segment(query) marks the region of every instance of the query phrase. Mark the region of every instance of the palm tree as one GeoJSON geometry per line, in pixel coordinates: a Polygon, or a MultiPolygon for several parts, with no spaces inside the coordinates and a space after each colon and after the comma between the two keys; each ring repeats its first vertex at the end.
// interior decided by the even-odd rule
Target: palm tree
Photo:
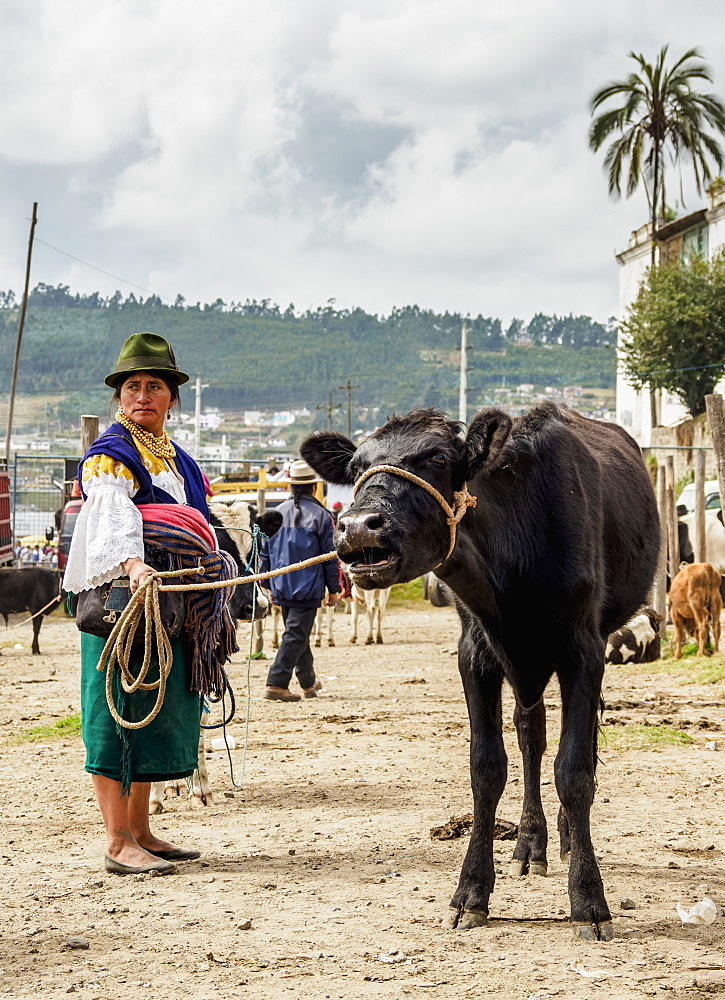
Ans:
{"type": "Polygon", "coordinates": [[[713,94],[700,94],[693,89],[692,82],[700,80],[712,81],[711,71],[696,48],[690,49],[669,68],[665,64],[668,48],[665,44],[653,67],[641,54],[629,53],[639,66],[639,72],[632,72],[626,80],[611,82],[595,94],[590,102],[592,115],[613,98],[623,98],[621,106],[605,111],[592,121],[589,136],[589,146],[596,152],[610,137],[615,136],[605,155],[610,196],[621,196],[622,176],[627,162],[626,197],[632,196],[642,180],[646,189],[650,211],[653,266],[655,262],[657,220],[665,216],[665,154],[675,163],[684,155],[692,161],[698,195],[702,193],[703,182],[713,179],[708,160],[713,160],[723,170],[723,153],[717,141],[707,130],[709,126],[721,135],[725,134],[725,105],[713,94]]]}

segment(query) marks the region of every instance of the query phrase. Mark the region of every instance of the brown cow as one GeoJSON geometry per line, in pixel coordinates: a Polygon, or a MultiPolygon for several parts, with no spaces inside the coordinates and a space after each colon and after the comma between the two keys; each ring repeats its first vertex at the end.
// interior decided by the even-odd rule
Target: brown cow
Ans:
{"type": "Polygon", "coordinates": [[[676,634],[676,648],[675,657],[679,659],[682,655],[682,642],[685,630],[698,641],[698,656],[706,655],[705,647],[709,634],[709,623],[711,618],[714,643],[714,652],[718,653],[721,627],[720,620],[722,605],[720,590],[721,574],[709,563],[693,563],[680,570],[672,582],[670,590],[670,611],[676,634]]]}

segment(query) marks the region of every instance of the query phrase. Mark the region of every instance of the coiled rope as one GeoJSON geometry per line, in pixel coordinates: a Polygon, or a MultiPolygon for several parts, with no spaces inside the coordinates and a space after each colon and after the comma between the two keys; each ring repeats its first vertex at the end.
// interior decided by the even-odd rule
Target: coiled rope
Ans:
{"type": "Polygon", "coordinates": [[[233,587],[241,583],[255,583],[337,558],[337,553],[332,551],[276,570],[225,580],[199,584],[176,584],[160,587],[158,581],[187,574],[203,572],[203,568],[196,566],[179,570],[153,573],[146,578],[122,612],[107,640],[97,666],[98,671],[106,670],[106,697],[110,713],[120,727],[133,730],[145,727],[155,719],[163,705],[167,681],[173,662],[171,643],[163,626],[159,604],[159,590],[182,592],[233,587]],[[121,687],[127,694],[139,690],[153,690],[157,691],[155,704],[144,719],[134,722],[123,719],[117,710],[113,695],[113,677],[116,663],[119,667],[121,687]],[[131,668],[132,649],[142,614],[145,615],[144,655],[138,674],[134,675],[131,668]],[[159,680],[146,682],[155,637],[159,670],[159,680]]]}

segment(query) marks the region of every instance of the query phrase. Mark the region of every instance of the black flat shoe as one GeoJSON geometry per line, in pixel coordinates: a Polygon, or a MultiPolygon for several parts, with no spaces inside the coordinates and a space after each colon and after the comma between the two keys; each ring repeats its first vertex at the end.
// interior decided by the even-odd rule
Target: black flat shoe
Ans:
{"type": "Polygon", "coordinates": [[[149,853],[164,860],[169,862],[194,860],[201,857],[201,852],[197,850],[176,849],[164,851],[155,851],[147,848],[143,848],[149,853]]]}
{"type": "Polygon", "coordinates": [[[162,875],[171,874],[176,871],[175,865],[164,859],[157,862],[152,862],[142,866],[131,866],[123,864],[106,855],[104,858],[104,866],[106,871],[120,875],[146,874],[152,872],[156,872],[162,875]]]}

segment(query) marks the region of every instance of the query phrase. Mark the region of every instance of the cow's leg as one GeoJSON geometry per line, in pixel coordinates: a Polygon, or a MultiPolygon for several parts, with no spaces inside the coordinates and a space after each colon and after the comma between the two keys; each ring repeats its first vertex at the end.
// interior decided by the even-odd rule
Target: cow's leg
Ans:
{"type": "Polygon", "coordinates": [[[313,628],[313,632],[315,636],[314,646],[318,648],[321,646],[322,638],[323,607],[322,605],[321,605],[317,611],[313,628]]]}
{"type": "MultiPolygon", "coordinates": [[[[568,865],[571,852],[571,837],[568,819],[564,808],[560,804],[557,820],[557,827],[559,835],[560,845],[560,858],[563,863],[568,865]]],[[[592,758],[594,762],[594,768],[596,771],[597,757],[598,730],[595,728],[592,741],[592,758]]],[[[600,711],[604,710],[600,700],[600,711]]]]}
{"type": "Polygon", "coordinates": [[[488,916],[489,900],[495,881],[493,853],[493,836],[496,808],[506,783],[507,761],[502,735],[501,692],[501,675],[498,667],[473,648],[472,640],[462,637],[459,646],[459,666],[466,698],[471,730],[470,759],[471,780],[474,806],[474,820],[469,845],[462,867],[458,886],[451,900],[449,912],[443,924],[448,928],[468,929],[485,924],[488,916]]]}
{"type": "Polygon", "coordinates": [[[260,618],[252,622],[252,635],[253,639],[252,644],[252,656],[257,657],[263,652],[264,646],[264,619],[260,618]]]}
{"type": "Polygon", "coordinates": [[[368,621],[368,634],[365,643],[367,645],[373,644],[374,640],[373,638],[375,605],[375,591],[365,591],[365,604],[368,621]]]}
{"type": "Polygon", "coordinates": [[[353,644],[357,642],[357,632],[360,603],[360,599],[354,591],[351,600],[352,612],[351,633],[349,642],[353,644]]]}
{"type": "Polygon", "coordinates": [[[707,656],[706,645],[709,635],[709,619],[707,610],[695,602],[692,605],[694,615],[695,629],[695,633],[698,643],[697,657],[707,656]]]}
{"type": "Polygon", "coordinates": [[[191,807],[202,807],[213,803],[212,789],[209,777],[205,752],[204,731],[202,730],[200,734],[198,752],[198,766],[192,775],[189,796],[189,803],[191,807]]]}
{"type": "Polygon", "coordinates": [[[43,615],[39,613],[33,620],[33,638],[31,648],[32,655],[40,655],[39,640],[39,633],[43,619],[43,615]]]}
{"type": "Polygon", "coordinates": [[[530,709],[525,709],[517,703],[514,712],[514,723],[516,727],[519,747],[522,755],[524,782],[524,799],[517,841],[510,867],[510,875],[519,876],[529,873],[545,876],[547,872],[547,852],[548,834],[540,793],[541,761],[546,748],[546,716],[543,698],[530,709]]]}
{"type": "Polygon", "coordinates": [[[327,605],[326,610],[326,617],[328,633],[328,646],[333,647],[335,646],[333,625],[335,608],[336,607],[327,605]]]}
{"type": "Polygon", "coordinates": [[[279,623],[281,615],[280,607],[275,604],[272,607],[272,648],[275,649],[279,648],[279,623]]]}
{"type": "Polygon", "coordinates": [[[590,811],[594,796],[597,720],[603,671],[603,646],[596,637],[585,637],[566,668],[558,670],[562,697],[562,728],[559,747],[555,762],[555,777],[557,792],[566,817],[571,848],[568,880],[572,922],[577,936],[587,939],[610,940],[613,936],[611,917],[590,836],[590,811]]]}
{"type": "Polygon", "coordinates": [[[164,781],[157,781],[151,783],[149,802],[149,815],[159,814],[163,811],[164,781]]]}
{"type": "Polygon", "coordinates": [[[384,643],[382,631],[383,623],[388,599],[391,589],[387,588],[382,590],[378,591],[378,629],[376,641],[380,644],[384,643]]]}

